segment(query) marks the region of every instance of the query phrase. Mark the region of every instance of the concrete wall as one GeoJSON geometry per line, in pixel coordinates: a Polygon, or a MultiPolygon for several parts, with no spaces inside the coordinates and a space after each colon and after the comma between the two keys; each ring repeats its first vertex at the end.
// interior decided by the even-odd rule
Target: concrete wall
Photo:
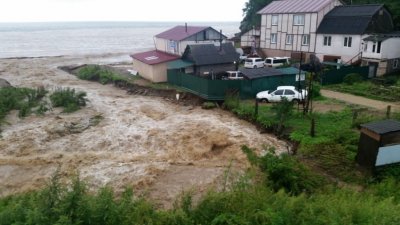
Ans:
{"type": "Polygon", "coordinates": [[[135,70],[137,70],[140,76],[152,82],[157,83],[163,82],[167,82],[167,63],[163,63],[155,65],[149,65],[135,59],[133,59],[133,66],[135,70]]]}
{"type": "Polygon", "coordinates": [[[357,35],[345,35],[337,34],[333,35],[327,34],[318,34],[316,44],[316,54],[322,62],[324,55],[337,56],[341,56],[341,58],[344,63],[349,61],[362,51],[362,40],[365,36],[357,35]],[[344,47],[344,37],[352,37],[352,47],[344,47]],[[331,46],[324,46],[324,36],[331,36],[331,46]]]}

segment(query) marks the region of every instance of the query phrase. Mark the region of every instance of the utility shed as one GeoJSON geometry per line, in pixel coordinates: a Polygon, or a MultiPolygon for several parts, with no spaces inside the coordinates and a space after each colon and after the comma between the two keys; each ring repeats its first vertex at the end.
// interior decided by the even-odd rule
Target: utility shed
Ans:
{"type": "Polygon", "coordinates": [[[361,132],[356,160],[361,166],[372,169],[376,167],[384,166],[400,162],[400,122],[393,120],[383,120],[385,121],[374,122],[366,124],[361,125],[361,132]]]}
{"type": "Polygon", "coordinates": [[[266,68],[249,69],[243,68],[239,68],[245,78],[242,84],[242,91],[249,97],[253,97],[259,92],[267,90],[275,90],[279,86],[292,86],[304,88],[305,72],[303,71],[300,72],[300,80],[299,77],[299,70],[293,67],[277,69],[275,68],[266,67],[266,68]]]}

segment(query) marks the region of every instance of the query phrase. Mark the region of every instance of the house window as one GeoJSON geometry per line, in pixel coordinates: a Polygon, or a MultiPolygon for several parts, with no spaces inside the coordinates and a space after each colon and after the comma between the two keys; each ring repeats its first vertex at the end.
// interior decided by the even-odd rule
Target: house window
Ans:
{"type": "Polygon", "coordinates": [[[294,20],[293,18],[294,24],[295,25],[304,25],[305,21],[305,15],[294,15],[294,20]]]}
{"type": "Polygon", "coordinates": [[[309,45],[310,43],[310,35],[302,35],[302,45],[309,45]]]}
{"type": "Polygon", "coordinates": [[[324,36],[324,41],[323,45],[326,46],[331,46],[331,41],[332,37],[330,36],[324,36]]]}
{"type": "Polygon", "coordinates": [[[352,37],[344,37],[344,46],[347,47],[351,47],[352,45],[352,37]]]}
{"type": "Polygon", "coordinates": [[[376,51],[376,42],[373,42],[372,51],[374,54],[376,51]]]}
{"type": "Polygon", "coordinates": [[[272,25],[278,25],[278,17],[279,19],[278,15],[272,15],[272,25]]]}
{"type": "Polygon", "coordinates": [[[364,52],[367,52],[368,48],[368,43],[365,43],[364,46],[364,52]]]}
{"type": "Polygon", "coordinates": [[[287,34],[286,37],[286,44],[289,45],[293,44],[293,35],[291,34],[287,34]]]}
{"type": "Polygon", "coordinates": [[[381,51],[381,41],[379,41],[377,47],[377,53],[380,53],[381,51]]]}
{"type": "Polygon", "coordinates": [[[277,34],[276,33],[272,33],[271,36],[271,43],[277,43],[277,34]]]}
{"type": "Polygon", "coordinates": [[[399,68],[398,67],[398,59],[395,59],[393,62],[393,69],[399,68]]]}
{"type": "Polygon", "coordinates": [[[169,48],[170,52],[175,53],[177,53],[177,42],[170,40],[169,43],[169,48]]]}

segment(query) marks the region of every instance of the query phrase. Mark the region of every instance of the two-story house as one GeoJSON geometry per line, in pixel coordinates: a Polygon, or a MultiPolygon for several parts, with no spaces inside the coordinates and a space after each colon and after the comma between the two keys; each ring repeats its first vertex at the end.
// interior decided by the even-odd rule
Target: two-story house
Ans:
{"type": "Polygon", "coordinates": [[[158,34],[154,37],[157,50],[176,55],[182,55],[185,50],[187,45],[200,44],[211,44],[220,42],[224,42],[228,38],[220,32],[211,27],[201,26],[177,26],[158,34]]]}
{"type": "MultiPolygon", "coordinates": [[[[364,5],[349,5],[337,6],[326,15],[325,16],[317,30],[316,54],[320,59],[322,61],[333,61],[351,64],[351,63],[360,62],[362,55],[363,48],[367,48],[368,45],[364,43],[363,39],[372,34],[387,33],[393,31],[393,24],[391,15],[384,5],[378,4],[368,4],[364,5]]],[[[372,45],[368,46],[372,48],[372,45]]]]}
{"type": "Polygon", "coordinates": [[[188,26],[185,23],[185,26],[177,26],[158,34],[154,37],[155,45],[155,50],[138,53],[131,55],[133,62],[133,66],[140,76],[155,83],[167,81],[167,71],[170,63],[180,59],[188,45],[211,44],[220,45],[226,42],[227,37],[211,27],[201,26],[188,26]]]}
{"type": "Polygon", "coordinates": [[[263,53],[268,57],[285,56],[292,56],[292,52],[297,52],[314,53],[316,48],[317,29],[326,14],[336,6],[342,5],[341,0],[281,0],[272,2],[257,13],[261,15],[261,34],[260,47],[263,53]]]}

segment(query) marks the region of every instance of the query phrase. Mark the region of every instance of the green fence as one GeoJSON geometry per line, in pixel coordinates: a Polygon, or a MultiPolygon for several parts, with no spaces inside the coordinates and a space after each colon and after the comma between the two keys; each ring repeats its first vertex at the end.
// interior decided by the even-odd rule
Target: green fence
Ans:
{"type": "Polygon", "coordinates": [[[361,75],[364,79],[368,79],[369,67],[367,66],[363,67],[343,67],[339,69],[332,69],[326,72],[321,75],[321,84],[323,85],[338,84],[343,82],[343,78],[347,75],[352,73],[356,73],[361,75]]]}
{"type": "MultiPolygon", "coordinates": [[[[279,86],[285,85],[285,86],[289,85],[298,87],[300,82],[296,82],[296,74],[290,74],[278,76],[273,76],[250,80],[212,80],[203,78],[196,76],[183,73],[178,70],[168,70],[167,76],[168,78],[168,83],[176,85],[187,91],[197,95],[208,100],[223,100],[228,92],[233,91],[238,91],[242,99],[254,98],[258,92],[268,90],[275,90],[279,86]]],[[[301,82],[301,87],[304,88],[304,82],[301,82]]]]}
{"type": "Polygon", "coordinates": [[[168,70],[167,76],[168,78],[168,83],[170,83],[179,86],[187,91],[197,95],[205,99],[210,100],[224,100],[226,93],[230,91],[240,91],[241,85],[241,80],[211,80],[188,74],[182,73],[177,70],[168,70]]]}

